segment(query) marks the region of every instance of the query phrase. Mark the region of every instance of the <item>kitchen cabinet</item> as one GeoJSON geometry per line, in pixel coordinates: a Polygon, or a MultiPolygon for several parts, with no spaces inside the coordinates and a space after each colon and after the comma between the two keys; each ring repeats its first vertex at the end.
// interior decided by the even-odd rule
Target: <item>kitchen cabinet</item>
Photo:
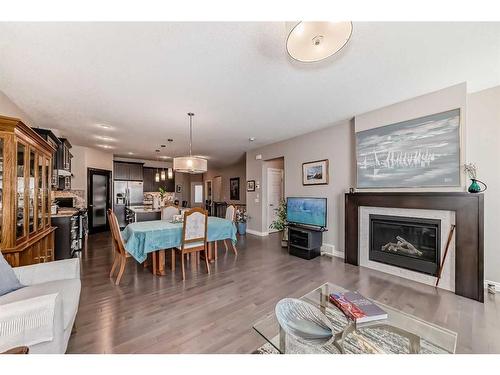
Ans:
{"type": "MultiPolygon", "coordinates": [[[[157,170],[156,168],[144,167],[144,192],[154,192],[158,191],[160,187],[164,187],[167,192],[175,192],[175,178],[169,179],[168,178],[164,181],[155,182],[155,177],[157,170]]],[[[158,172],[161,172],[161,169],[158,169],[158,172]]]]}
{"type": "Polygon", "coordinates": [[[143,181],[143,165],[144,164],[140,163],[115,162],[114,163],[114,180],[137,181],[143,181]]]}
{"type": "Polygon", "coordinates": [[[53,155],[56,149],[33,130],[18,119],[0,116],[0,250],[8,262],[13,266],[19,266],[51,261],[54,255],[54,233],[55,229],[51,224],[50,210],[51,206],[51,184],[52,162],[53,155]]]}
{"type": "Polygon", "coordinates": [[[64,170],[70,172],[71,172],[71,160],[72,156],[70,152],[70,150],[72,147],[71,143],[65,138],[58,138],[61,142],[61,144],[57,151],[57,169],[64,170]]]}

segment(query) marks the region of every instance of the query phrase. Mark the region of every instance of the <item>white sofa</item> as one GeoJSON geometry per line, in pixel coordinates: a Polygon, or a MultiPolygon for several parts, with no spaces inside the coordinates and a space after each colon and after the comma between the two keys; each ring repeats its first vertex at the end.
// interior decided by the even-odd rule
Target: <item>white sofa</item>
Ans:
{"type": "Polygon", "coordinates": [[[0,297],[0,353],[17,346],[28,346],[31,353],[42,353],[47,354],[56,353],[61,354],[66,352],[67,346],[78,309],[81,288],[80,275],[80,263],[78,258],[13,268],[19,280],[25,287],[0,297]]]}

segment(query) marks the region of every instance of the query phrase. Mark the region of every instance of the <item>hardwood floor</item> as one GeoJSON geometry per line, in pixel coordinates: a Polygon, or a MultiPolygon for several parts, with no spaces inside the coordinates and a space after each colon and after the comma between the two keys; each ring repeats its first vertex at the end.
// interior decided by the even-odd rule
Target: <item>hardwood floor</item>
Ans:
{"type": "Polygon", "coordinates": [[[274,309],[275,303],[283,297],[292,296],[298,297],[327,281],[352,289],[426,320],[458,332],[457,353],[500,353],[500,296],[486,295],[484,304],[421,284],[372,270],[345,264],[340,258],[319,257],[310,261],[291,256],[280,247],[278,234],[262,238],[250,235],[239,238],[237,257],[230,251],[224,256],[224,246],[219,246],[218,262],[211,264],[211,274],[207,275],[204,264],[190,264],[187,268],[186,282],[182,282],[179,266],[175,274],[157,277],[141,265],[130,260],[120,285],[116,286],[108,276],[112,262],[110,233],[90,235],[88,251],[82,255],[82,291],[75,332],[70,339],[68,353],[250,353],[265,342],[252,329],[253,322],[274,309]]]}

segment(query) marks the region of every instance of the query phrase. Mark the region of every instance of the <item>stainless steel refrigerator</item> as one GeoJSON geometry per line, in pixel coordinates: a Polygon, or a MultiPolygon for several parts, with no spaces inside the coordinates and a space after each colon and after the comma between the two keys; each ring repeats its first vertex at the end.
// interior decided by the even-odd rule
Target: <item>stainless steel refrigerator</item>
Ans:
{"type": "Polygon", "coordinates": [[[143,182],[135,181],[114,181],[114,210],[118,220],[120,227],[126,226],[125,213],[125,206],[143,205],[143,182]]]}

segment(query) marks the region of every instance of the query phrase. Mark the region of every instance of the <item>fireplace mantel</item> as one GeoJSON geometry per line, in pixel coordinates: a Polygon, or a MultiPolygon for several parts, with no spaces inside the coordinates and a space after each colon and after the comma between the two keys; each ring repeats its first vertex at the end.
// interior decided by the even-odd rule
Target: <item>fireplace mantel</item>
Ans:
{"type": "Polygon", "coordinates": [[[390,193],[376,192],[345,193],[345,262],[354,265],[359,265],[359,250],[358,241],[359,219],[359,206],[375,207],[443,210],[454,211],[456,227],[455,234],[456,238],[455,283],[455,294],[484,302],[484,246],[483,242],[484,198],[483,194],[473,194],[462,192],[394,192],[390,193]]]}

